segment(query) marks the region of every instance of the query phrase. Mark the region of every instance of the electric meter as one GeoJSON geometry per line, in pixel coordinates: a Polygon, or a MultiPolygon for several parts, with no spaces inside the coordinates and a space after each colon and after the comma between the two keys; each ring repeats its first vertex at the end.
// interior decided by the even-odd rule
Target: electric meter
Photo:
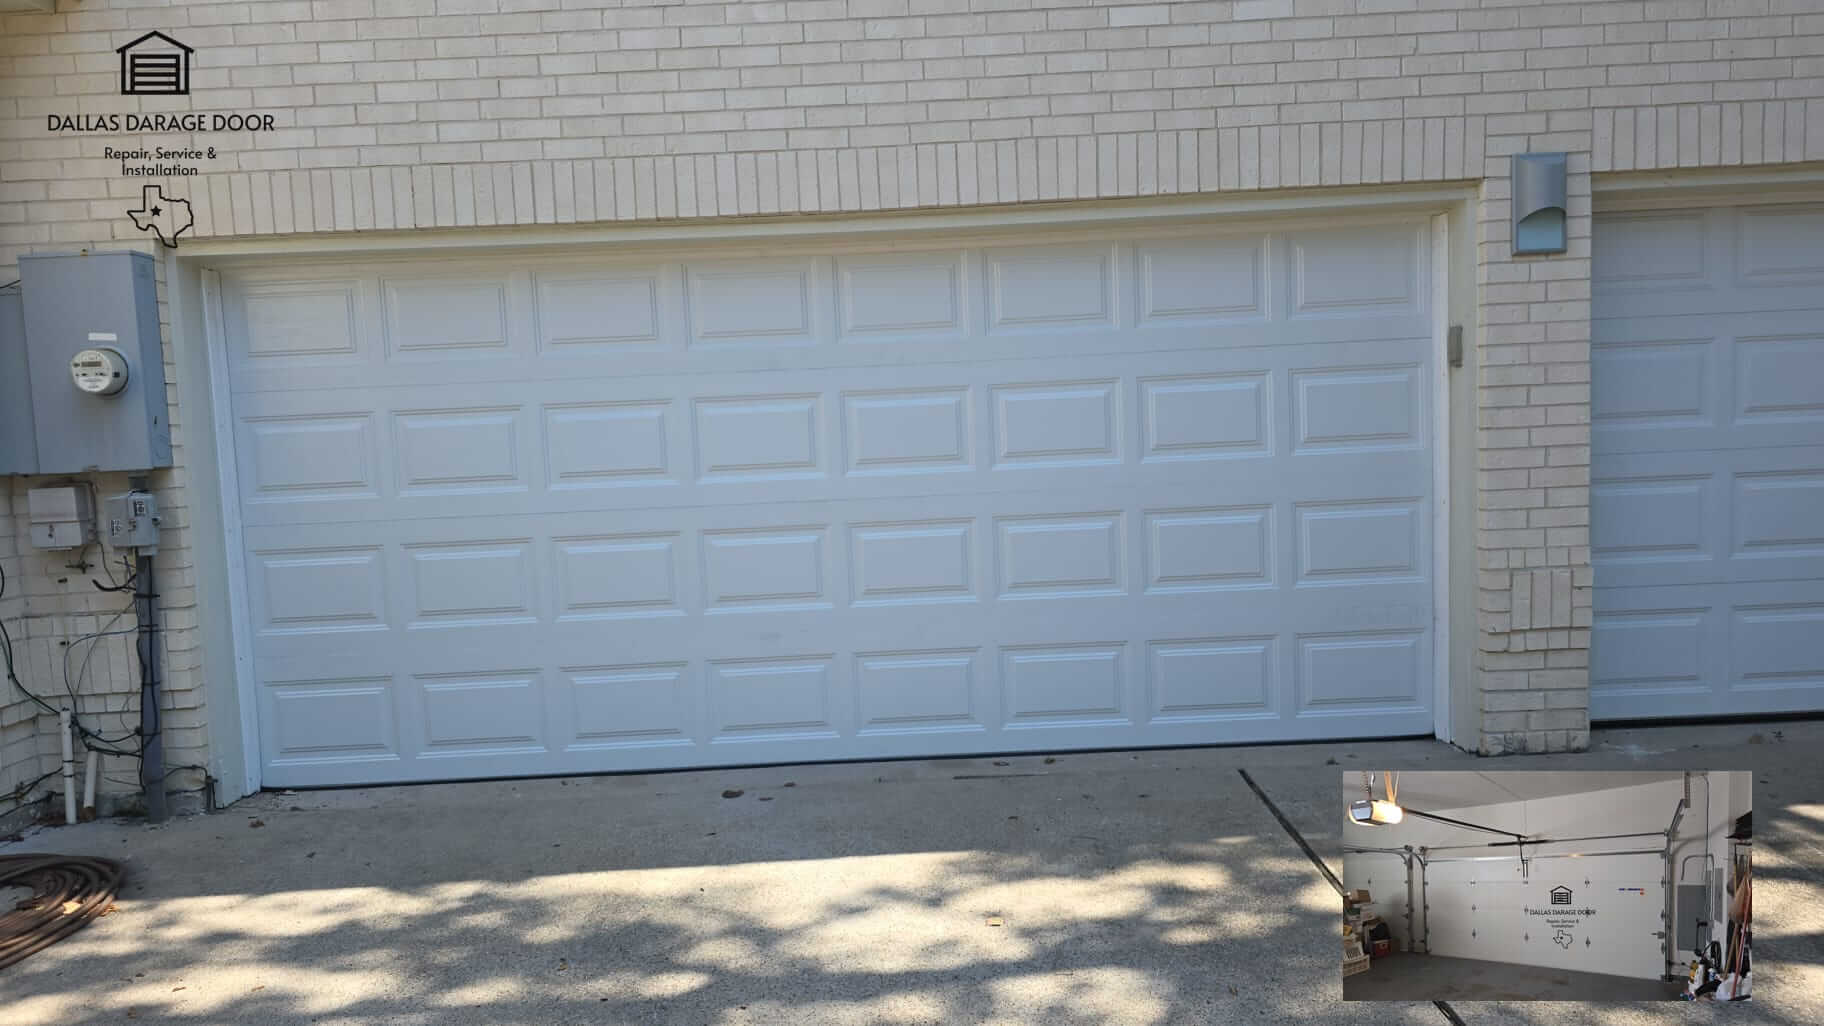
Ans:
{"type": "Polygon", "coordinates": [[[110,347],[94,347],[81,350],[71,360],[70,369],[74,385],[84,393],[102,396],[110,396],[119,393],[127,386],[129,370],[125,356],[117,349],[110,347]]]}

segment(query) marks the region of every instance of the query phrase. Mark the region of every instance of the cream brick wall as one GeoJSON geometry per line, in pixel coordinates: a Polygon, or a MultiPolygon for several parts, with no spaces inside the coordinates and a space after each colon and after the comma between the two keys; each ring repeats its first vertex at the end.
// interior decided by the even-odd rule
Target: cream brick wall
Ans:
{"type": "MultiPolygon", "coordinates": [[[[0,681],[0,828],[6,827],[20,805],[16,791],[41,773],[40,733],[33,703],[8,685],[0,681]]],[[[19,590],[18,576],[23,570],[23,562],[18,556],[18,545],[13,535],[12,495],[10,488],[0,488],[0,569],[7,577],[6,593],[0,597],[0,621],[10,633],[17,635],[26,606],[19,590]]]]}
{"type": "Polygon", "coordinates": [[[1558,257],[1512,257],[1508,181],[1490,174],[1481,192],[1478,271],[1481,336],[1478,349],[1477,416],[1478,689],[1482,704],[1480,739],[1460,739],[1485,754],[1580,749],[1588,746],[1588,656],[1592,606],[1589,524],[1590,418],[1590,247],[1591,201],[1587,134],[1554,133],[1548,146],[1526,128],[1545,128],[1550,118],[1513,120],[1514,134],[1491,138],[1491,173],[1500,154],[1565,147],[1571,151],[1567,217],[1568,250],[1558,257]]]}
{"type": "MultiPolygon", "coordinates": [[[[1590,174],[1614,171],[1824,160],[1824,11],[1817,0],[1198,0],[1144,4],[1079,0],[787,0],[781,3],[617,0],[282,0],[200,3],[59,0],[54,13],[0,15],[0,269],[32,249],[145,244],[121,212],[146,179],[123,179],[101,150],[118,138],[47,132],[46,114],[190,110],[272,112],[272,134],[167,136],[166,144],[216,146],[221,157],[199,178],[164,180],[194,203],[199,237],[841,212],[1431,181],[1478,182],[1477,661],[1483,751],[1575,748],[1587,744],[1590,174]],[[1510,257],[1507,156],[1526,149],[1572,153],[1571,250],[1560,257],[1510,257]],[[198,48],[189,98],[119,97],[113,48],[154,28],[198,48]]],[[[181,466],[161,481],[180,526],[167,534],[174,740],[193,757],[204,750],[188,535],[183,519],[182,410],[173,410],[181,466]]],[[[90,615],[80,580],[60,586],[45,559],[0,551],[10,573],[34,580],[32,599],[0,613],[27,628],[35,660],[90,615]]],[[[22,748],[0,732],[0,789],[22,748]]]]}

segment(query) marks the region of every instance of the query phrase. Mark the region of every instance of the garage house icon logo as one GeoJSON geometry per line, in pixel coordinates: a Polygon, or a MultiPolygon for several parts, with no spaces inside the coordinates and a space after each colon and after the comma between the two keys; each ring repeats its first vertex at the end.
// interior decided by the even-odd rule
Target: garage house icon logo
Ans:
{"type": "Polygon", "coordinates": [[[122,95],[188,95],[190,91],[190,77],[192,48],[161,32],[151,31],[118,48],[119,59],[120,91],[122,95]]]}
{"type": "Polygon", "coordinates": [[[1550,893],[1550,904],[1555,905],[1572,905],[1572,892],[1570,888],[1561,885],[1552,889],[1550,893]]]}

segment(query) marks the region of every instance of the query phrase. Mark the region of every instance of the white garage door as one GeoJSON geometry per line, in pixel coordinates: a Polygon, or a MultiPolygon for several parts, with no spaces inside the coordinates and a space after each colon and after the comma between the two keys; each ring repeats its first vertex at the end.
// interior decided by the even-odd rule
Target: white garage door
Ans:
{"type": "MultiPolygon", "coordinates": [[[[1524,874],[1514,861],[1435,859],[1425,869],[1421,916],[1430,915],[1430,950],[1437,955],[1653,979],[1665,972],[1665,957],[1660,938],[1665,904],[1663,856],[1656,854],[1565,858],[1536,855],[1524,874]]],[[[1382,858],[1374,866],[1378,878],[1404,874],[1396,859],[1382,858]]],[[[1599,843],[1591,843],[1590,851],[1604,852],[1599,843]]],[[[1423,936],[1424,920],[1420,917],[1417,928],[1423,936]]]]}
{"type": "Polygon", "coordinates": [[[1429,733],[1432,648],[1429,355],[1434,267],[1424,222],[1384,220],[1287,232],[1091,232],[701,247],[691,250],[301,264],[235,270],[223,276],[239,491],[266,785],[308,785],[867,757],[1429,733]]]}
{"type": "Polygon", "coordinates": [[[1592,554],[1596,583],[1590,712],[1597,719],[1767,713],[1824,709],[1824,206],[1751,206],[1606,215],[1594,227],[1592,554]]]}

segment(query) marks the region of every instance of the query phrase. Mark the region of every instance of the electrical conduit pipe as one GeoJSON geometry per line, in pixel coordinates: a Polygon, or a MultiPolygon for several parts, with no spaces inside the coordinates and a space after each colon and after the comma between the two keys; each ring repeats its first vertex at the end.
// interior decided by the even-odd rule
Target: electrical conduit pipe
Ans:
{"type": "Polygon", "coordinates": [[[72,714],[70,708],[66,705],[59,711],[62,764],[61,769],[66,824],[74,824],[77,820],[77,796],[74,777],[74,761],[72,737],[72,714]]]}

